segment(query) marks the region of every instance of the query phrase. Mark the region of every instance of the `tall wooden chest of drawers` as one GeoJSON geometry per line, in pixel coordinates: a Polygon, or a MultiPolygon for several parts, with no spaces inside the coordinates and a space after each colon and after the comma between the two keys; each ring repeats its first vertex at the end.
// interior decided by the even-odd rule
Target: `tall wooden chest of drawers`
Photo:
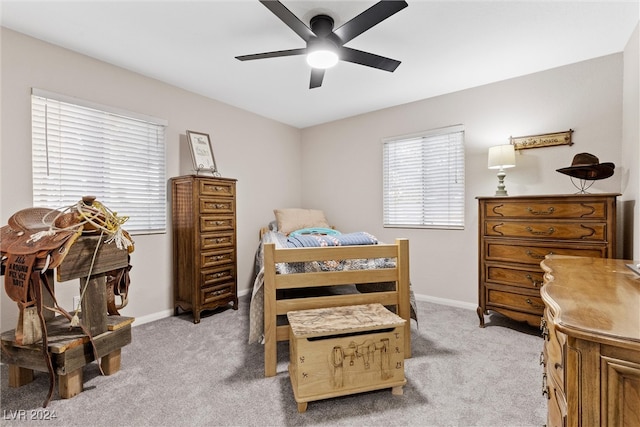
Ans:
{"type": "Polygon", "coordinates": [[[480,327],[484,327],[484,316],[491,310],[519,321],[523,321],[538,327],[545,307],[540,296],[540,288],[543,283],[543,272],[539,264],[547,255],[552,254],[605,258],[614,258],[616,243],[616,194],[576,194],[569,195],[514,196],[508,197],[479,197],[479,305],[477,311],[480,322],[480,327]]]}
{"type": "Polygon", "coordinates": [[[200,323],[200,315],[203,310],[211,310],[232,303],[234,309],[238,309],[237,284],[236,235],[236,179],[196,176],[171,177],[173,244],[174,308],[176,316],[180,309],[193,312],[194,323],[200,323]]]}

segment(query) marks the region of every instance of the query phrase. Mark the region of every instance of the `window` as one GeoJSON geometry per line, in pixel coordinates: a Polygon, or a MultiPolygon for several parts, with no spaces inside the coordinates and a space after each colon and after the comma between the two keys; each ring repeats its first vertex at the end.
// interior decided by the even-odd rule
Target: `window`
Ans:
{"type": "Polygon", "coordinates": [[[32,146],[33,206],[63,208],[76,204],[84,196],[95,196],[97,200],[120,216],[130,217],[123,227],[131,234],[161,233],[166,231],[165,129],[166,121],[97,105],[36,89],[32,89],[32,146]]]}
{"type": "Polygon", "coordinates": [[[425,132],[418,134],[387,138],[383,142],[383,214],[385,227],[464,229],[464,130],[462,125],[458,125],[425,132]]]}

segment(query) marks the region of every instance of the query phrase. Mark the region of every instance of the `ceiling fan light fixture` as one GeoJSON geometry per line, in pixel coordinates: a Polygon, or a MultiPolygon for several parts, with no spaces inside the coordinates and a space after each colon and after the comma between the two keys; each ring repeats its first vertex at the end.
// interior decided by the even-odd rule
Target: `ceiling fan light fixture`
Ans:
{"type": "Polygon", "coordinates": [[[336,52],[331,50],[325,49],[320,49],[311,52],[308,54],[306,59],[308,64],[313,68],[326,69],[330,68],[334,66],[339,62],[339,58],[336,52]]]}

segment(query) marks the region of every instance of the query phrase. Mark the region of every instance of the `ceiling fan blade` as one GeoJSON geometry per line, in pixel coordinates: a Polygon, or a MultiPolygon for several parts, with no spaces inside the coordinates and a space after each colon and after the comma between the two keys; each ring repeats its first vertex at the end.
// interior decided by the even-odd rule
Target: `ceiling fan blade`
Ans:
{"type": "Polygon", "coordinates": [[[316,35],[307,26],[279,1],[275,0],[260,0],[261,3],[280,19],[290,28],[304,40],[307,41],[316,35]]]}
{"type": "Polygon", "coordinates": [[[393,72],[399,66],[401,62],[396,60],[384,57],[370,53],[346,47],[341,47],[339,55],[341,60],[391,72],[393,72]]]}
{"type": "Polygon", "coordinates": [[[312,68],[309,89],[314,89],[312,88],[320,87],[322,83],[325,71],[325,69],[312,68]]]}
{"type": "Polygon", "coordinates": [[[308,48],[298,48],[300,49],[295,49],[276,51],[245,55],[237,56],[236,59],[243,61],[249,60],[270,58],[279,57],[291,56],[305,54],[308,48]]]}
{"type": "Polygon", "coordinates": [[[384,0],[379,2],[344,24],[333,32],[340,40],[342,44],[346,43],[384,20],[408,6],[406,1],[384,0]]]}

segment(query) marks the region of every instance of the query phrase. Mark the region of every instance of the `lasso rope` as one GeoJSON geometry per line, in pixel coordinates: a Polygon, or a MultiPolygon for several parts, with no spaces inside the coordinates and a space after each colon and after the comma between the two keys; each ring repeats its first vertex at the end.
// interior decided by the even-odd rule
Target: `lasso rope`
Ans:
{"type": "Polygon", "coordinates": [[[118,249],[127,249],[130,253],[133,246],[133,242],[124,231],[121,226],[129,219],[127,216],[119,216],[101,203],[93,200],[90,205],[81,200],[75,204],[66,207],[62,210],[57,210],[57,214],[50,223],[47,221],[54,210],[44,215],[42,219],[43,224],[49,224],[49,229],[38,232],[31,235],[29,241],[35,242],[46,236],[50,236],[54,235],[59,231],[75,230],[84,225],[89,224],[97,229],[102,231],[101,236],[105,233],[109,236],[104,243],[115,243],[118,249]],[[55,226],[55,222],[63,215],[75,209],[81,222],[62,228],[55,226]]]}

